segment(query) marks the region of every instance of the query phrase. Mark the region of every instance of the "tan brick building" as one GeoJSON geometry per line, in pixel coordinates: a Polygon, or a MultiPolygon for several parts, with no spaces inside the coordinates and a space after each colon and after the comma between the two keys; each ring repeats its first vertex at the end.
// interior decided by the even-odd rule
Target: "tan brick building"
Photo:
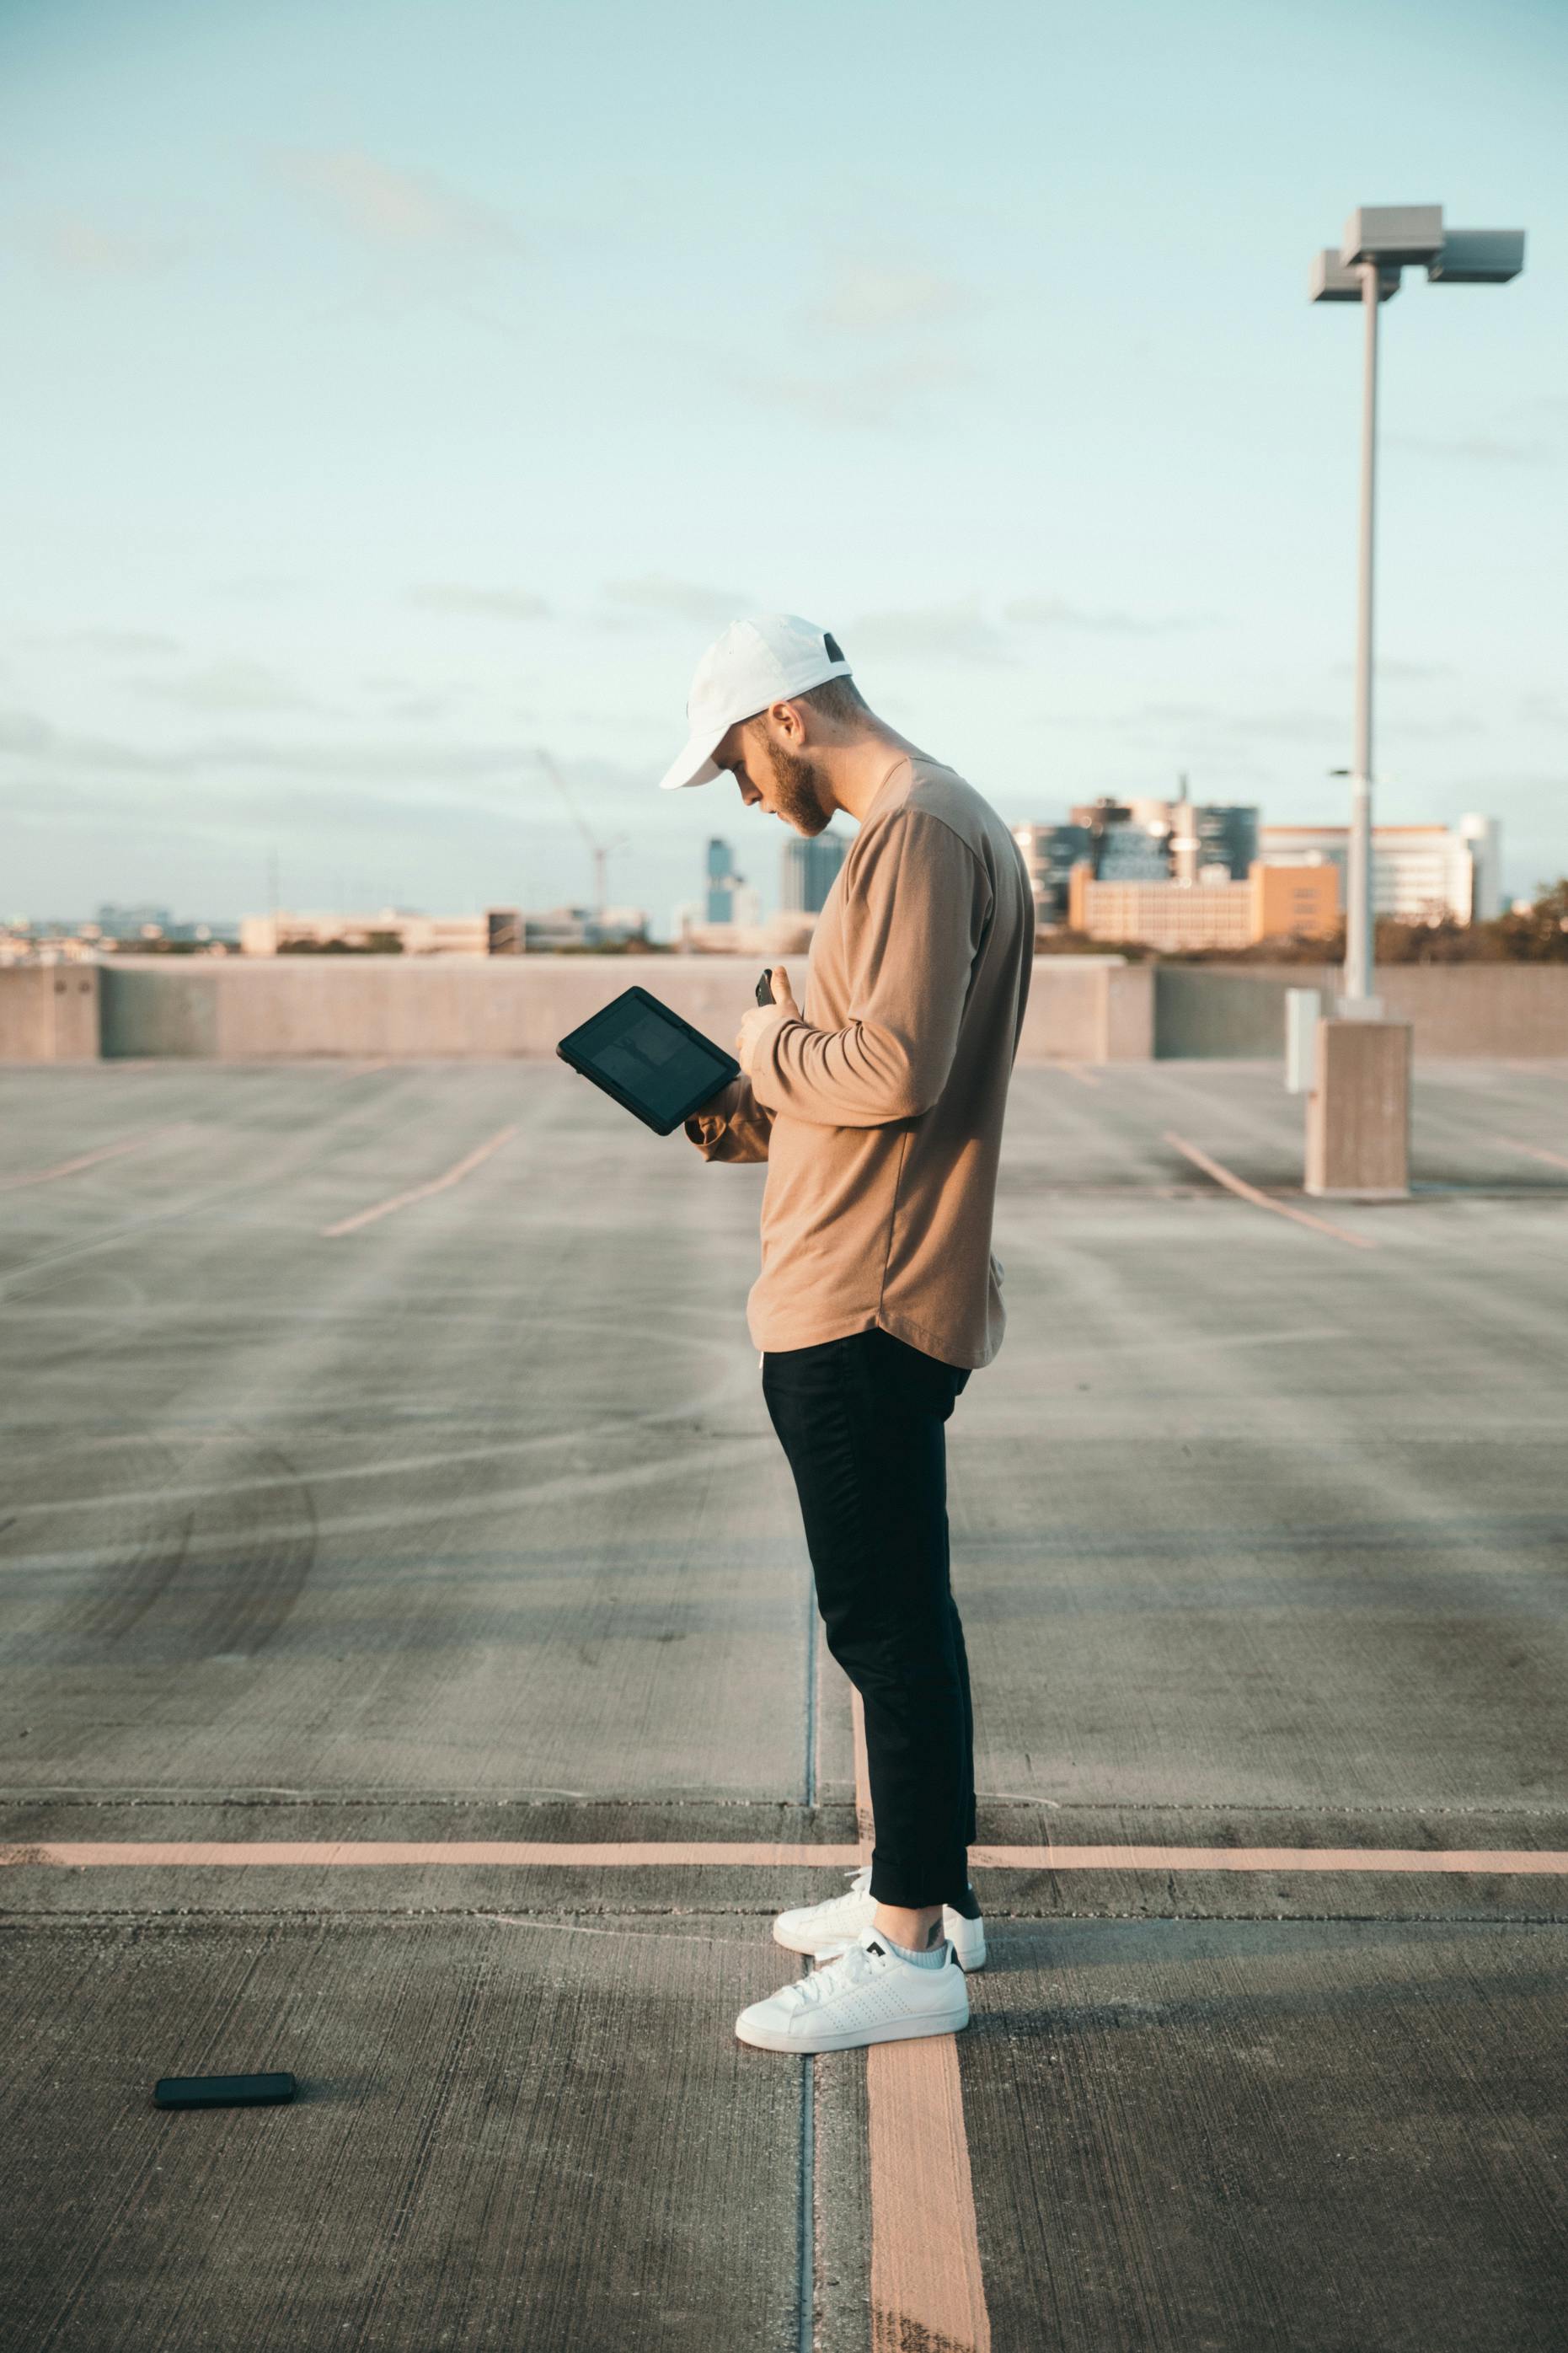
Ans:
{"type": "Polygon", "coordinates": [[[1268,937],[1289,934],[1321,936],[1333,931],[1339,918],[1339,872],[1332,864],[1279,868],[1254,863],[1247,880],[1096,881],[1087,862],[1074,868],[1069,883],[1068,926],[1095,940],[1140,944],[1168,951],[1240,948],[1268,937]]]}

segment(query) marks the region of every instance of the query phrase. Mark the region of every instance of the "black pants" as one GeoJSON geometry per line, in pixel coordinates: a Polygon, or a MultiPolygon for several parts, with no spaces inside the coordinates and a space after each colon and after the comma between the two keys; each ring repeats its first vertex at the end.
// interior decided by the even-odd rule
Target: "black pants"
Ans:
{"type": "Polygon", "coordinates": [[[878,1330],[763,1357],[763,1389],[771,1418],[794,1472],[829,1650],[862,1696],[875,1831],[870,1892],[882,1903],[911,1908],[963,1901],[967,1886],[966,1849],[974,1838],[973,1718],[964,1641],[950,1588],[944,1426],[970,1375],[878,1330]]]}

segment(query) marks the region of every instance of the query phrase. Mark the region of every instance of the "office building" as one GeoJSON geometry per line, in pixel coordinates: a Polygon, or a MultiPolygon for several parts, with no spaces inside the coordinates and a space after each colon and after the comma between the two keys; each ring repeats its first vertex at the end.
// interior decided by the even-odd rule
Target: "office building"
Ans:
{"type": "Polygon", "coordinates": [[[1089,857],[1091,835],[1087,824],[1028,824],[1014,828],[1014,838],[1022,853],[1035,902],[1037,928],[1048,928],[1067,922],[1070,874],[1075,865],[1089,857]]]}
{"type": "MultiPolygon", "coordinates": [[[[529,954],[622,947],[647,937],[647,916],[643,909],[624,905],[598,909],[571,906],[526,913],[521,918],[521,948],[529,954]]],[[[491,954],[511,951],[492,945],[491,954]]],[[[515,911],[492,911],[513,916],[515,911]]]]}
{"type": "Polygon", "coordinates": [[[1196,880],[1205,872],[1244,881],[1259,855],[1259,813],[1257,806],[1193,803],[1184,781],[1184,790],[1175,800],[1145,796],[1121,802],[1106,797],[1071,809],[1071,823],[1088,829],[1089,860],[1098,881],[1196,880]]]}
{"type": "Polygon", "coordinates": [[[1324,937],[1335,929],[1339,917],[1339,875],[1332,864],[1278,868],[1256,862],[1246,881],[1235,881],[1215,863],[1195,881],[1098,880],[1087,860],[1075,868],[1070,880],[1068,914],[1071,928],[1098,942],[1143,944],[1163,952],[1238,949],[1272,937],[1324,937]]]}
{"type": "Polygon", "coordinates": [[[710,923],[725,923],[747,920],[738,912],[738,895],[746,888],[743,877],[736,871],[730,844],[714,837],[708,841],[706,855],[706,882],[701,920],[710,923]]]}
{"type": "Polygon", "coordinates": [[[1260,857],[1259,809],[1254,805],[1178,804],[1178,811],[1190,807],[1196,838],[1196,862],[1198,871],[1223,868],[1233,881],[1245,881],[1260,857]]]}
{"type": "MultiPolygon", "coordinates": [[[[1463,923],[1493,920],[1501,911],[1500,831],[1498,820],[1474,814],[1462,817],[1457,825],[1375,826],[1373,834],[1373,895],[1374,913],[1411,922],[1436,921],[1447,917],[1463,923]]],[[[1348,828],[1343,826],[1268,825],[1261,829],[1260,857],[1270,866],[1333,865],[1343,880],[1348,855],[1348,828]]]]}
{"type": "Polygon", "coordinates": [[[784,843],[781,855],[780,908],[786,913],[816,915],[820,913],[847,853],[848,839],[827,830],[813,838],[792,837],[784,843]]]}
{"type": "MultiPolygon", "coordinates": [[[[168,908],[149,902],[128,904],[102,902],[96,910],[95,923],[98,933],[108,939],[132,941],[139,937],[154,938],[168,935],[176,928],[172,913],[168,908]]],[[[180,927],[189,932],[190,926],[180,927]]]]}
{"type": "Polygon", "coordinates": [[[1107,797],[1072,807],[1067,824],[1030,824],[1013,829],[1029,874],[1038,927],[1048,929],[1068,922],[1070,881],[1075,867],[1086,862],[1092,881],[1131,886],[1225,881],[1245,884],[1258,856],[1258,811],[1255,806],[1194,804],[1184,791],[1176,801],[1150,796],[1120,800],[1107,797]]]}
{"type": "Polygon", "coordinates": [[[271,955],[289,953],[368,951],[417,955],[446,954],[484,955],[510,951],[498,944],[516,935],[519,911],[499,909],[474,915],[442,917],[389,908],[374,913],[278,911],[270,914],[243,917],[240,927],[240,951],[246,955],[271,955]]]}
{"type": "Polygon", "coordinates": [[[757,933],[761,921],[761,895],[736,869],[731,846],[720,838],[710,838],[706,847],[704,888],[700,900],[676,907],[673,919],[674,944],[678,951],[719,952],[744,952],[740,944],[757,933]]]}

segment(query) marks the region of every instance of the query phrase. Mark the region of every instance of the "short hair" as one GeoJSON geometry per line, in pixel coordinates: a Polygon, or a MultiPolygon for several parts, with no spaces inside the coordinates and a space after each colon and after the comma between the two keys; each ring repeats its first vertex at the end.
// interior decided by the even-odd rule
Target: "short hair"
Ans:
{"type": "Polygon", "coordinates": [[[850,726],[869,709],[851,675],[843,675],[824,681],[795,698],[806,703],[837,725],[850,726]]]}

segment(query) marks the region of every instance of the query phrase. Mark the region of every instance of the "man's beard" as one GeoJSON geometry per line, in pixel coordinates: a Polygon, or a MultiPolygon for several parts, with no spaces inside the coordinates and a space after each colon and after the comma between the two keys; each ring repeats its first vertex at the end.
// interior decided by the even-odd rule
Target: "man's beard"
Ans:
{"type": "Polygon", "coordinates": [[[769,736],[763,738],[774,781],[779,812],[793,828],[805,836],[815,837],[826,828],[834,812],[821,767],[805,756],[795,754],[769,736]]]}

